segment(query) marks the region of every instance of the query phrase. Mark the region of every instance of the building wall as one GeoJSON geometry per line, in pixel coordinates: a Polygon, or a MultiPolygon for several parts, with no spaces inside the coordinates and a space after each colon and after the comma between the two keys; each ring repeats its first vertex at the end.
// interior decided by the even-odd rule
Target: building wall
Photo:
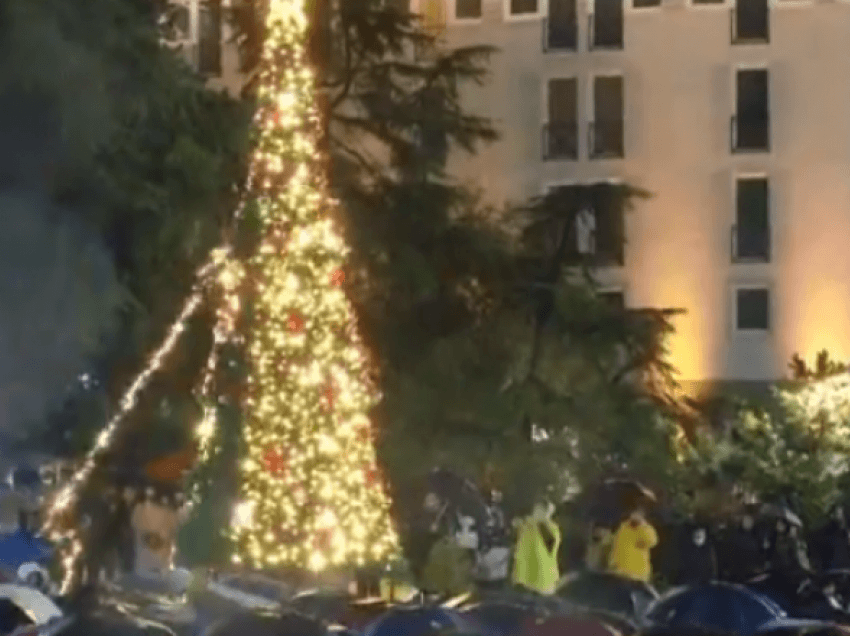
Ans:
{"type": "Polygon", "coordinates": [[[547,185],[619,178],[653,193],[627,217],[626,267],[599,272],[603,282],[624,288],[628,305],[684,307],[689,313],[678,321],[670,352],[683,380],[769,380],[784,376],[788,359],[797,351],[808,357],[825,347],[839,358],[850,356],[850,251],[843,248],[850,234],[850,134],[849,54],[850,4],[839,0],[771,0],[769,44],[730,45],[730,5],[694,8],[684,0],[665,0],[659,9],[626,9],[624,50],[587,52],[587,4],[579,0],[579,44],[577,53],[543,53],[541,19],[504,20],[504,0],[484,0],[482,20],[453,25],[451,4],[447,5],[448,27],[442,32],[448,46],[490,43],[502,49],[491,61],[492,75],[485,86],[465,89],[468,109],[491,116],[501,128],[502,139],[473,157],[456,153],[450,169],[461,178],[480,185],[492,202],[517,201],[541,193],[547,185]],[[731,227],[735,221],[734,178],[746,174],[767,174],[771,184],[772,262],[764,264],[731,264],[731,227]],[[730,153],[730,117],[735,114],[735,69],[743,65],[769,68],[771,152],[762,154],[730,153]],[[587,123],[591,109],[589,85],[594,74],[623,73],[625,89],[625,158],[617,160],[587,160],[587,123]],[[541,126],[545,120],[546,79],[571,76],[579,79],[579,161],[542,162],[541,126]],[[771,329],[765,333],[737,333],[734,328],[734,285],[767,283],[771,290],[771,329]]]}

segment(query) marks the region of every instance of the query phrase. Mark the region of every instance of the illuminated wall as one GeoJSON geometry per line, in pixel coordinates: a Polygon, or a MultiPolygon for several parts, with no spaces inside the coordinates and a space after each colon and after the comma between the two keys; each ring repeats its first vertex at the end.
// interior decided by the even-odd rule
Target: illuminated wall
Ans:
{"type": "Polygon", "coordinates": [[[542,192],[547,185],[622,178],[655,194],[627,219],[626,267],[600,272],[603,283],[624,288],[630,306],[683,306],[689,313],[679,321],[671,355],[684,380],[767,380],[784,376],[790,355],[797,350],[809,357],[825,346],[840,358],[850,358],[850,57],[846,52],[850,25],[850,2],[771,1],[770,44],[740,46],[730,44],[730,4],[695,9],[684,0],[664,0],[661,9],[626,10],[624,51],[586,52],[587,7],[579,0],[579,53],[543,53],[541,19],[505,21],[503,0],[483,0],[483,17],[478,23],[452,24],[450,2],[446,41],[453,45],[491,43],[503,49],[493,60],[491,81],[484,87],[466,89],[467,107],[496,119],[503,133],[501,141],[473,157],[455,154],[451,170],[463,179],[480,185],[493,202],[517,201],[542,192]],[[730,258],[731,228],[735,222],[734,177],[766,173],[771,187],[772,263],[733,265],[730,258]],[[771,153],[730,154],[730,118],[734,113],[734,79],[737,66],[767,67],[770,81],[771,153]],[[586,148],[591,76],[621,72],[625,79],[625,160],[588,161],[586,148]],[[577,77],[579,85],[580,158],[576,163],[541,161],[541,128],[545,118],[545,82],[552,77],[577,77]],[[772,329],[765,334],[741,334],[733,329],[735,284],[769,284],[772,296],[772,329]]]}

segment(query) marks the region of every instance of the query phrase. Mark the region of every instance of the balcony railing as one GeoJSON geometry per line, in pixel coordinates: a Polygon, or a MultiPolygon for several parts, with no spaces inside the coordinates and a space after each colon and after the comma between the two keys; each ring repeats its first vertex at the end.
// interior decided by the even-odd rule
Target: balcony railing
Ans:
{"type": "Polygon", "coordinates": [[[756,9],[750,12],[741,13],[737,7],[730,10],[731,44],[767,44],[770,40],[770,30],[769,26],[770,18],[769,10],[766,4],[763,11],[756,9]]]}
{"type": "Polygon", "coordinates": [[[588,48],[591,50],[595,49],[622,50],[624,47],[624,26],[622,16],[619,20],[611,19],[607,19],[598,20],[595,14],[588,15],[588,48]]]}
{"type": "Polygon", "coordinates": [[[750,228],[736,225],[731,228],[731,258],[733,263],[769,263],[771,259],[771,235],[770,228],[750,228]]]}
{"type": "Polygon", "coordinates": [[[596,121],[588,124],[588,144],[590,159],[620,158],[624,157],[624,120],[612,120],[596,121]]]}
{"type": "Polygon", "coordinates": [[[571,20],[554,20],[547,18],[542,21],[542,50],[545,52],[573,52],[577,50],[577,42],[578,38],[577,27],[577,23],[575,19],[571,20]]]}
{"type": "Polygon", "coordinates": [[[732,153],[747,152],[770,152],[770,117],[766,114],[753,115],[732,116],[730,122],[731,149],[732,153]]]}
{"type": "Polygon", "coordinates": [[[542,131],[542,139],[543,159],[547,161],[568,160],[578,160],[578,126],[576,122],[567,122],[563,123],[553,122],[544,125],[542,131]]]}

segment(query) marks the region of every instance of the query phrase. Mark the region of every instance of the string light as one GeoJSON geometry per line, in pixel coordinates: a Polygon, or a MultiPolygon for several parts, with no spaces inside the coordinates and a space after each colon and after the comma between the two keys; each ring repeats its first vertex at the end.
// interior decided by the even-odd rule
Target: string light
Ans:
{"type": "MultiPolygon", "coordinates": [[[[247,269],[254,274],[256,322],[245,349],[252,369],[243,406],[243,429],[248,451],[240,466],[242,505],[253,512],[248,520],[244,514],[232,534],[239,549],[233,560],[261,567],[291,564],[316,570],[383,560],[398,554],[399,541],[389,513],[389,502],[378,478],[367,413],[380,397],[368,382],[368,364],[354,328],[352,309],[341,287],[340,273],[348,249],[326,213],[337,204],[328,195],[325,159],[316,151],[320,120],[315,105],[315,80],[306,58],[308,19],[304,0],[272,0],[269,8],[258,95],[262,104],[254,119],[259,135],[246,190],[255,199],[264,232],[261,244],[244,269],[229,244],[217,250],[197,274],[197,284],[163,342],[122,398],[120,405],[80,467],[51,505],[46,526],[53,540],[71,540],[62,563],[65,571],[63,590],[69,589],[75,567],[85,551],[78,532],[61,524],[93,472],[101,455],[113,444],[121,424],[154,373],[159,370],[215,280],[224,298],[217,311],[213,345],[196,392],[208,400],[196,429],[201,462],[209,460],[215,433],[216,408],[210,401],[222,346],[233,339],[241,306],[238,295],[247,269]],[[284,471],[264,471],[262,457],[271,448],[285,449],[286,463],[284,471]],[[291,318],[303,315],[297,332],[290,331],[291,318]]],[[[244,214],[244,198],[234,213],[237,220],[244,214]]]]}

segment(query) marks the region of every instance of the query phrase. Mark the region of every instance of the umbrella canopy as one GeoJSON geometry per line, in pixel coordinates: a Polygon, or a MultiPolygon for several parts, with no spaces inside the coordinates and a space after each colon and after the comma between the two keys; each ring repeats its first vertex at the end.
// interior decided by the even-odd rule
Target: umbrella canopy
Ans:
{"type": "Polygon", "coordinates": [[[351,599],[349,595],[343,592],[329,591],[307,591],[296,595],[290,602],[290,606],[297,612],[306,616],[333,623],[343,623],[349,611],[351,599]]]}
{"type": "Polygon", "coordinates": [[[584,571],[567,578],[557,591],[558,596],[578,606],[612,613],[632,619],[641,617],[650,604],[659,598],[657,591],[649,584],[624,578],[605,572],[584,571]]]}
{"type": "Polygon", "coordinates": [[[0,538],[0,563],[3,567],[16,571],[22,564],[30,562],[43,564],[50,560],[52,552],[51,546],[44,540],[27,531],[20,529],[13,533],[0,538]]]}
{"type": "Polygon", "coordinates": [[[271,613],[261,614],[252,613],[230,617],[215,624],[203,632],[203,636],[242,636],[246,635],[257,636],[327,636],[328,631],[320,622],[298,614],[286,614],[282,616],[271,613]]]}
{"type": "Polygon", "coordinates": [[[655,628],[663,628],[677,630],[695,629],[713,632],[736,634],[740,636],[754,636],[764,625],[786,617],[782,609],[767,598],[740,585],[716,582],[692,587],[674,589],[653,603],[647,611],[645,622],[655,628]]]}
{"type": "Polygon", "coordinates": [[[638,505],[650,505],[656,503],[657,499],[653,492],[635,480],[619,479],[609,479],[588,491],[582,496],[580,505],[588,519],[597,524],[607,527],[615,527],[620,521],[624,513],[638,505]]]}
{"type": "Polygon", "coordinates": [[[363,632],[364,636],[426,636],[450,629],[474,633],[474,627],[458,613],[450,609],[438,607],[398,607],[389,611],[369,625],[363,632]]]}
{"type": "Polygon", "coordinates": [[[427,483],[430,491],[457,509],[459,513],[474,519],[479,528],[484,527],[488,519],[487,503],[480,491],[473,482],[448,469],[442,468],[435,468],[427,475],[427,483]]]}
{"type": "Polygon", "coordinates": [[[506,602],[484,602],[465,609],[462,613],[475,627],[477,632],[484,636],[513,636],[526,624],[529,619],[537,617],[539,613],[535,608],[506,602]]]}
{"type": "Polygon", "coordinates": [[[573,616],[556,615],[540,619],[531,619],[526,622],[519,633],[520,636],[562,636],[566,635],[573,636],[618,636],[618,632],[613,628],[600,620],[592,618],[573,616]]]}
{"type": "Polygon", "coordinates": [[[789,524],[801,528],[803,527],[803,523],[799,516],[787,507],[770,504],[766,504],[760,507],[760,512],[762,515],[784,521],[789,524]]]}

